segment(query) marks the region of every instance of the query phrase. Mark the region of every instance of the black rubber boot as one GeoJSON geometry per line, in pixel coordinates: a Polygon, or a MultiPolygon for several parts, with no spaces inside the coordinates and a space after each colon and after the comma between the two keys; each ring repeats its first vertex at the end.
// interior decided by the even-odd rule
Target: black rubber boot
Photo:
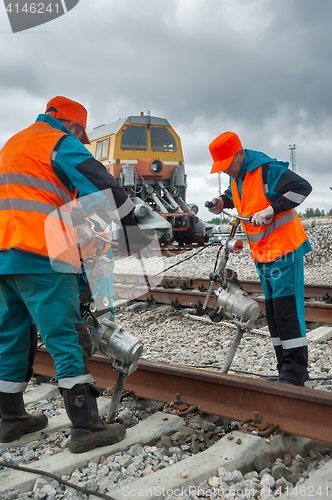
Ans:
{"type": "Polygon", "coordinates": [[[24,434],[31,433],[42,429],[46,427],[48,423],[48,418],[42,413],[31,415],[26,412],[24,407],[23,392],[15,393],[8,393],[0,392],[0,406],[1,410],[0,433],[0,442],[10,442],[20,438],[24,434]]]}
{"type": "Polygon", "coordinates": [[[69,444],[69,451],[73,453],[79,453],[91,450],[100,446],[105,446],[119,442],[124,438],[126,431],[124,425],[118,423],[109,425],[105,425],[101,420],[99,416],[96,399],[99,395],[99,390],[92,384],[79,384],[70,389],[60,389],[61,394],[63,395],[65,406],[68,416],[72,423],[71,434],[71,438],[69,444]]]}

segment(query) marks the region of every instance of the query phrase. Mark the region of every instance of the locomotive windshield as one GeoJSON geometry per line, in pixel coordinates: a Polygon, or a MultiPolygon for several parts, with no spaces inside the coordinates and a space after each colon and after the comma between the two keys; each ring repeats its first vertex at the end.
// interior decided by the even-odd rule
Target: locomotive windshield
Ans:
{"type": "Polygon", "coordinates": [[[175,139],[168,129],[164,127],[156,127],[150,126],[151,144],[151,149],[154,151],[176,151],[176,144],[175,139]]]}
{"type": "Polygon", "coordinates": [[[146,127],[131,125],[125,131],[122,136],[121,143],[121,149],[126,150],[147,150],[147,131],[146,127]]]}

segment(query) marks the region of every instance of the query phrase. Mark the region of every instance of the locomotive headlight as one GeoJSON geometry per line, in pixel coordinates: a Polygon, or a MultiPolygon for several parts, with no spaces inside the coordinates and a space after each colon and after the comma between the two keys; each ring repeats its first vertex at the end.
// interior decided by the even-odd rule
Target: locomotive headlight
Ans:
{"type": "Polygon", "coordinates": [[[162,171],[163,166],[161,162],[162,161],[156,160],[155,159],[151,165],[151,169],[153,173],[158,174],[162,171]]]}
{"type": "Polygon", "coordinates": [[[134,213],[136,217],[140,218],[144,217],[147,214],[148,210],[145,204],[137,204],[134,210],[134,213]]]}

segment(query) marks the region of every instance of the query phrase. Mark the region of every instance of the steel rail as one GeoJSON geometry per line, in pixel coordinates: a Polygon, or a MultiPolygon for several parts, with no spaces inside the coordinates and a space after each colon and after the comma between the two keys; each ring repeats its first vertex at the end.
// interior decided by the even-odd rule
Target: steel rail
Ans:
{"type": "MultiPolygon", "coordinates": [[[[279,430],[285,433],[301,436],[332,444],[332,394],[308,388],[257,380],[248,377],[225,374],[205,369],[199,369],[186,366],[152,362],[145,360],[141,360],[137,370],[127,378],[125,388],[132,391],[137,397],[159,401],[166,403],[176,400],[176,393],[180,394],[181,400],[199,406],[202,412],[241,421],[253,418],[254,412],[258,412],[264,420],[277,425],[279,430]]],[[[93,355],[87,365],[90,372],[94,378],[98,387],[103,388],[111,387],[115,384],[117,373],[112,369],[112,361],[100,355],[93,355]]],[[[45,348],[39,348],[37,353],[34,365],[34,373],[52,377],[56,374],[53,361],[45,348]]]]}
{"type": "MultiPolygon", "coordinates": [[[[167,288],[173,287],[173,284],[181,287],[181,285],[190,289],[207,289],[209,284],[209,278],[192,278],[177,276],[164,276],[160,284],[160,286],[167,288]]],[[[308,283],[304,285],[304,294],[306,298],[321,298],[327,295],[332,296],[332,285],[322,284],[312,284],[308,283]]],[[[144,282],[144,275],[140,274],[120,273],[114,273],[113,279],[115,284],[119,283],[128,285],[137,283],[144,282]]],[[[259,281],[251,280],[240,280],[240,286],[248,293],[256,293],[263,294],[263,289],[259,281]]],[[[214,287],[217,288],[217,282],[214,287]]]]}
{"type": "MultiPolygon", "coordinates": [[[[206,293],[195,290],[166,289],[158,287],[149,290],[145,287],[138,286],[133,289],[128,288],[128,286],[114,283],[113,287],[114,295],[114,299],[123,299],[143,301],[148,301],[172,305],[186,306],[193,308],[199,308],[204,302],[206,293]]],[[[325,324],[332,324],[332,304],[328,304],[320,302],[309,302],[305,301],[305,321],[310,322],[317,322],[325,324]]],[[[263,314],[265,315],[265,301],[264,297],[253,297],[258,303],[263,314]]],[[[212,294],[207,305],[211,308],[214,296],[212,294]]]]}

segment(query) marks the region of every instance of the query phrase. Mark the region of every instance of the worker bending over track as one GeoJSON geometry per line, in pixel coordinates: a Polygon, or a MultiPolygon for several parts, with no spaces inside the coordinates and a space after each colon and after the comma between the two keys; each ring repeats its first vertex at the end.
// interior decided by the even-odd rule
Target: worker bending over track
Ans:
{"type": "Polygon", "coordinates": [[[251,249],[252,256],[264,291],[267,323],[269,328],[277,359],[278,378],[270,378],[270,380],[302,386],[307,379],[308,356],[304,307],[304,280],[303,257],[312,249],[307,236],[294,209],[309,195],[312,189],[309,183],[294,172],[289,170],[287,162],[278,161],[258,151],[243,149],[239,138],[234,132],[224,132],[208,146],[214,162],[210,173],[224,172],[230,176],[229,188],[221,195],[212,201],[215,205],[208,210],[215,214],[221,213],[223,208],[236,208],[241,216],[251,218],[251,222],[241,222],[251,249]]]}
{"type": "Polygon", "coordinates": [[[76,197],[87,197],[92,203],[103,207],[109,217],[121,226],[119,243],[128,249],[130,240],[132,253],[143,251],[152,242],[140,230],[133,212],[134,206],[122,187],[117,186],[115,180],[84,146],[89,140],[86,133],[87,111],[81,104],[59,95],[48,102],[45,113],[38,116],[35,123],[12,137],[0,151],[0,209],[1,213],[0,238],[0,442],[9,442],[19,438],[22,434],[44,429],[48,421],[44,414],[29,415],[24,408],[23,393],[31,376],[31,366],[33,331],[30,326],[34,322],[44,343],[55,362],[59,390],[63,396],[67,413],[72,423],[69,450],[77,453],[120,441],[126,435],[123,424],[104,425],[99,416],[96,399],[100,393],[86,367],[92,349],[89,334],[80,315],[78,287],[76,277],[80,264],[76,235],[71,217],[72,203],[76,197]]]}

